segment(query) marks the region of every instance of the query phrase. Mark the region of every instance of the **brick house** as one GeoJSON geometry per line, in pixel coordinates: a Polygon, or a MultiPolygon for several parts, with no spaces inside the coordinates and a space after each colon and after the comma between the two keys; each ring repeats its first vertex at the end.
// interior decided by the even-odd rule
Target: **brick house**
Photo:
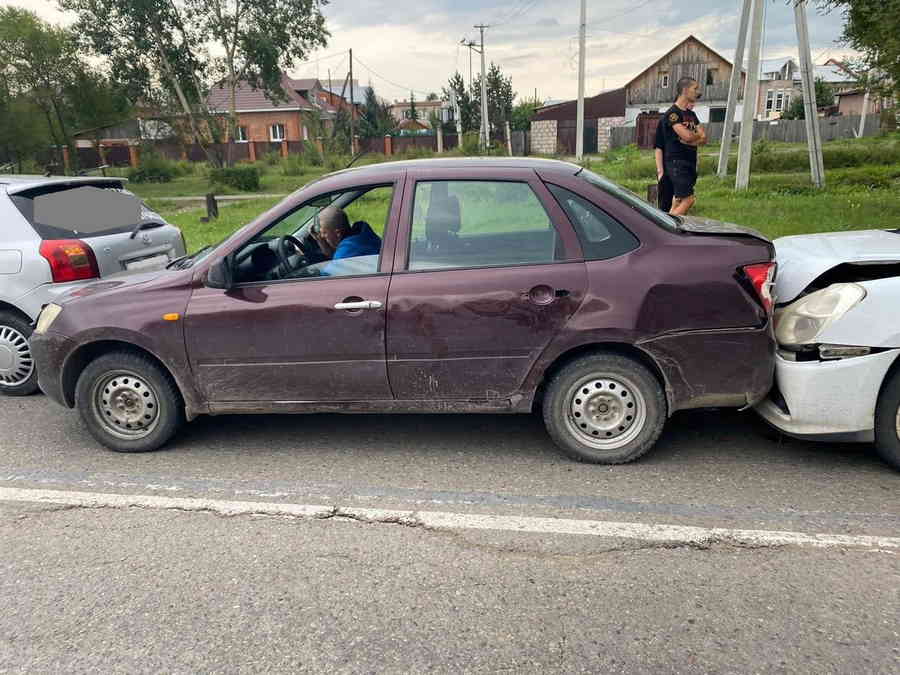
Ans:
{"type": "MultiPolygon", "coordinates": [[[[543,106],[537,110],[531,122],[531,148],[533,152],[543,154],[575,154],[577,110],[577,101],[571,100],[543,106]]],[[[611,128],[626,124],[625,110],[626,94],[625,89],[616,89],[584,99],[584,116],[585,120],[584,147],[585,153],[604,152],[609,149],[611,128]]]]}
{"type": "MultiPolygon", "coordinates": [[[[443,124],[454,121],[453,107],[448,101],[434,100],[435,101],[424,100],[415,102],[416,119],[426,130],[431,128],[431,120],[432,114],[437,115],[443,124]]],[[[412,104],[406,100],[395,101],[390,107],[390,113],[399,124],[405,120],[411,120],[412,104]]]]}
{"type": "MultiPolygon", "coordinates": [[[[239,85],[236,92],[236,110],[238,118],[237,142],[269,142],[313,140],[308,115],[317,114],[324,123],[325,129],[329,129],[333,123],[337,110],[343,107],[349,107],[349,103],[326,89],[318,79],[293,79],[285,75],[282,80],[282,86],[287,96],[287,101],[276,101],[265,95],[263,91],[253,88],[246,84],[239,85]]],[[[228,88],[216,87],[210,91],[207,101],[210,111],[226,114],[230,111],[231,92],[228,88]]]]}

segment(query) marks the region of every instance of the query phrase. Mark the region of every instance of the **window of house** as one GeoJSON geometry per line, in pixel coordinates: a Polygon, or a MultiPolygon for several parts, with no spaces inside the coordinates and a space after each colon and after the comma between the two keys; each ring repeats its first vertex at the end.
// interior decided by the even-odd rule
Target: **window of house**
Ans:
{"type": "Polygon", "coordinates": [[[239,126],[236,128],[235,139],[236,142],[246,142],[249,140],[248,135],[248,131],[246,126],[239,126]]]}
{"type": "Polygon", "coordinates": [[[767,91],[766,98],[766,104],[765,108],[767,116],[771,114],[774,104],[774,96],[775,92],[771,89],[767,91]]]}
{"type": "Polygon", "coordinates": [[[667,72],[663,72],[662,74],[661,72],[661,77],[660,86],[663,88],[668,88],[669,86],[669,75],[667,72]]]}
{"type": "Polygon", "coordinates": [[[549,183],[547,186],[566,214],[569,220],[576,230],[586,260],[603,260],[621,255],[638,247],[639,243],[636,237],[621,224],[600,208],[582,197],[564,188],[549,183]]]}
{"type": "Polygon", "coordinates": [[[416,184],[408,269],[421,270],[484,267],[550,263],[565,258],[555,227],[528,183],[492,181],[429,181],[416,184]]]}
{"type": "Polygon", "coordinates": [[[285,126],[280,123],[276,123],[269,126],[270,139],[272,141],[281,141],[285,139],[285,126]]]}
{"type": "Polygon", "coordinates": [[[309,140],[309,129],[304,124],[303,129],[303,140],[309,140]]]}
{"type": "Polygon", "coordinates": [[[774,107],[775,111],[780,112],[783,110],[784,102],[784,92],[780,90],[775,93],[775,105],[774,107]]]}
{"type": "Polygon", "coordinates": [[[706,85],[711,86],[715,84],[718,80],[718,68],[709,68],[707,71],[706,81],[706,85]]]}

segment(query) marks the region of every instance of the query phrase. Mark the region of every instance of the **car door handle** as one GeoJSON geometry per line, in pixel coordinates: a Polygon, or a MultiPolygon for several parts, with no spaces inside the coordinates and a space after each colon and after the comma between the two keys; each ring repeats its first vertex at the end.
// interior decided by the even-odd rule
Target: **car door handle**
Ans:
{"type": "Polygon", "coordinates": [[[348,302],[339,302],[334,305],[334,309],[345,310],[356,310],[379,309],[383,306],[381,302],[377,301],[364,301],[348,302]]]}

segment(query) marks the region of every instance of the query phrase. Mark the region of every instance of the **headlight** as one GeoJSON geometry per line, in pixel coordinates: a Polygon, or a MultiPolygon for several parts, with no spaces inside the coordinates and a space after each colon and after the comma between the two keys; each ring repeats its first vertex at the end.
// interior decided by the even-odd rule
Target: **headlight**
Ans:
{"type": "Polygon", "coordinates": [[[54,303],[50,303],[44,307],[38,318],[37,324],[34,332],[38,334],[44,334],[62,311],[62,307],[54,303]]]}
{"type": "Polygon", "coordinates": [[[780,345],[800,345],[813,343],[818,335],[829,325],[839,319],[862,300],[866,294],[865,289],[855,283],[839,283],[810,294],[780,311],[776,319],[776,339],[780,345]]]}

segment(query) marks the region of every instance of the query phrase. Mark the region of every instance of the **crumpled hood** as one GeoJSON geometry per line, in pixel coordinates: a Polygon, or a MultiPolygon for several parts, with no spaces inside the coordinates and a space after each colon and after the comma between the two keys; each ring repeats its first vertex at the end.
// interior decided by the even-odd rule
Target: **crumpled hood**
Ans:
{"type": "Polygon", "coordinates": [[[775,289],[776,302],[780,304],[794,300],[816,279],[829,270],[842,264],[851,263],[900,262],[900,232],[885,230],[866,230],[790,236],[779,238],[774,241],[778,266],[775,289]]]}

